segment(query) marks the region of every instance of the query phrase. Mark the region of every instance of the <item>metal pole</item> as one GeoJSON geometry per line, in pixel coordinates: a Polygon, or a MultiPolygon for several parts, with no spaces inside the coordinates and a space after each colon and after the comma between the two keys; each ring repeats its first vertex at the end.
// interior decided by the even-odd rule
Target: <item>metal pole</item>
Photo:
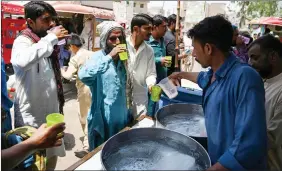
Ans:
{"type": "Polygon", "coordinates": [[[178,60],[179,46],[179,26],[180,20],[179,22],[180,14],[180,0],[178,0],[177,3],[177,11],[176,26],[176,33],[175,37],[176,35],[176,40],[175,45],[176,43],[175,52],[175,68],[179,68],[178,64],[178,60]]]}

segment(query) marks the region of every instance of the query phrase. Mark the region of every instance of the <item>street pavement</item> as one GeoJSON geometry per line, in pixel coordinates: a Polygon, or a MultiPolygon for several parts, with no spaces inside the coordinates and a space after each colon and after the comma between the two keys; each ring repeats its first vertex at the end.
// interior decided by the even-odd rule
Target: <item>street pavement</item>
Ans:
{"type": "Polygon", "coordinates": [[[59,157],[57,163],[55,171],[56,170],[64,170],[79,160],[74,154],[74,150],[75,151],[83,148],[81,140],[83,136],[83,132],[80,124],[78,112],[77,92],[76,89],[75,84],[76,83],[72,82],[69,84],[64,84],[64,91],[66,103],[65,102],[64,111],[66,127],[64,141],[65,146],[66,150],[66,156],[64,157],[59,157]]]}

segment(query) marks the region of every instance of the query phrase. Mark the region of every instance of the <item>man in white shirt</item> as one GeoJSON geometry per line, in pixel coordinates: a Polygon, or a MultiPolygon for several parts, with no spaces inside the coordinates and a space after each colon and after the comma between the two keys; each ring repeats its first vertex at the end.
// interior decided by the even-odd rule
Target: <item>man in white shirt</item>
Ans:
{"type": "Polygon", "coordinates": [[[152,18],[146,14],[138,14],[133,17],[131,24],[131,35],[127,39],[127,46],[129,54],[129,60],[128,64],[129,68],[129,72],[131,72],[133,76],[133,115],[134,119],[147,114],[148,102],[148,91],[150,91],[151,87],[156,84],[156,69],[153,50],[150,46],[146,44],[144,40],[148,41],[151,35],[152,27],[152,18]]]}
{"type": "Polygon", "coordinates": [[[269,145],[268,154],[268,165],[270,170],[282,170],[282,45],[280,41],[271,35],[265,35],[255,40],[250,46],[248,52],[250,65],[258,71],[264,80],[265,94],[265,104],[267,124],[269,145]]]}
{"type": "MultiPolygon", "coordinates": [[[[67,68],[63,67],[62,69],[61,67],[61,73],[64,78],[70,80],[75,76],[77,76],[78,71],[79,71],[81,66],[85,64],[86,62],[94,53],[93,51],[85,50],[87,49],[83,48],[84,41],[81,37],[76,34],[72,34],[70,38],[68,40],[68,45],[70,45],[70,51],[75,55],[71,58],[67,68]]],[[[87,131],[87,115],[89,111],[91,103],[91,96],[89,87],[82,83],[80,79],[76,77],[77,99],[79,103],[79,110],[80,122],[85,135],[83,139],[83,150],[76,151],[75,154],[77,157],[82,158],[87,154],[89,149],[87,131]]]]}
{"type": "MultiPolygon", "coordinates": [[[[42,124],[46,122],[46,116],[51,113],[62,113],[64,102],[60,71],[58,58],[54,50],[54,46],[58,44],[58,39],[66,38],[67,32],[62,26],[57,27],[51,31],[46,32],[56,25],[55,24],[54,20],[57,15],[55,9],[49,4],[43,1],[31,1],[25,5],[25,17],[27,22],[28,28],[22,31],[19,36],[15,40],[13,46],[11,60],[15,73],[16,82],[15,83],[16,92],[14,105],[15,109],[15,127],[27,125],[37,128],[42,124]]],[[[48,159],[47,167],[51,169],[55,163],[50,158],[54,156],[64,156],[65,152],[63,146],[56,148],[46,150],[48,159]],[[53,162],[50,167],[48,166],[51,160],[53,162]]]]}

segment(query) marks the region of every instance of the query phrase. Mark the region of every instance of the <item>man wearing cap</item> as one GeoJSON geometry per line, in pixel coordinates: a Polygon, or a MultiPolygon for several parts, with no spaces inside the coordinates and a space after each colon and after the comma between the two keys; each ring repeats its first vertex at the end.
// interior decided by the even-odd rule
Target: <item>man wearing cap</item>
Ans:
{"type": "Polygon", "coordinates": [[[79,79],[86,85],[90,87],[92,98],[92,103],[87,118],[88,128],[89,150],[91,151],[112,136],[117,133],[127,125],[128,121],[127,94],[126,88],[127,78],[125,64],[119,58],[119,53],[125,51],[125,48],[117,46],[118,44],[125,43],[125,39],[124,28],[114,21],[104,21],[97,26],[98,31],[100,34],[100,46],[101,50],[95,52],[84,65],[83,64],[78,73],[79,79]]]}

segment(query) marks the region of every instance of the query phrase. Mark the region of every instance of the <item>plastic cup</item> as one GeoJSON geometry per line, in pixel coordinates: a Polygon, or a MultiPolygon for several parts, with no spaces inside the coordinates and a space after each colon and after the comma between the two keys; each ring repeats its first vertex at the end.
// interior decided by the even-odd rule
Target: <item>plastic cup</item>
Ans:
{"type": "Polygon", "coordinates": [[[155,102],[159,101],[160,99],[161,94],[162,90],[160,86],[156,85],[154,86],[152,86],[151,95],[151,100],[155,102]]]}
{"type": "Polygon", "coordinates": [[[59,113],[54,113],[47,115],[46,119],[48,128],[49,127],[55,125],[59,123],[63,123],[64,121],[64,115],[63,115],[59,113]]]}
{"type": "MultiPolygon", "coordinates": [[[[123,61],[128,59],[128,54],[126,50],[125,52],[123,52],[119,53],[120,60],[122,60],[123,61]]],[[[126,44],[120,44],[116,46],[124,48],[126,49],[126,44]]]]}
{"type": "Polygon", "coordinates": [[[172,57],[173,56],[165,56],[165,59],[170,61],[170,63],[165,65],[167,66],[165,67],[171,67],[172,57]]]}

